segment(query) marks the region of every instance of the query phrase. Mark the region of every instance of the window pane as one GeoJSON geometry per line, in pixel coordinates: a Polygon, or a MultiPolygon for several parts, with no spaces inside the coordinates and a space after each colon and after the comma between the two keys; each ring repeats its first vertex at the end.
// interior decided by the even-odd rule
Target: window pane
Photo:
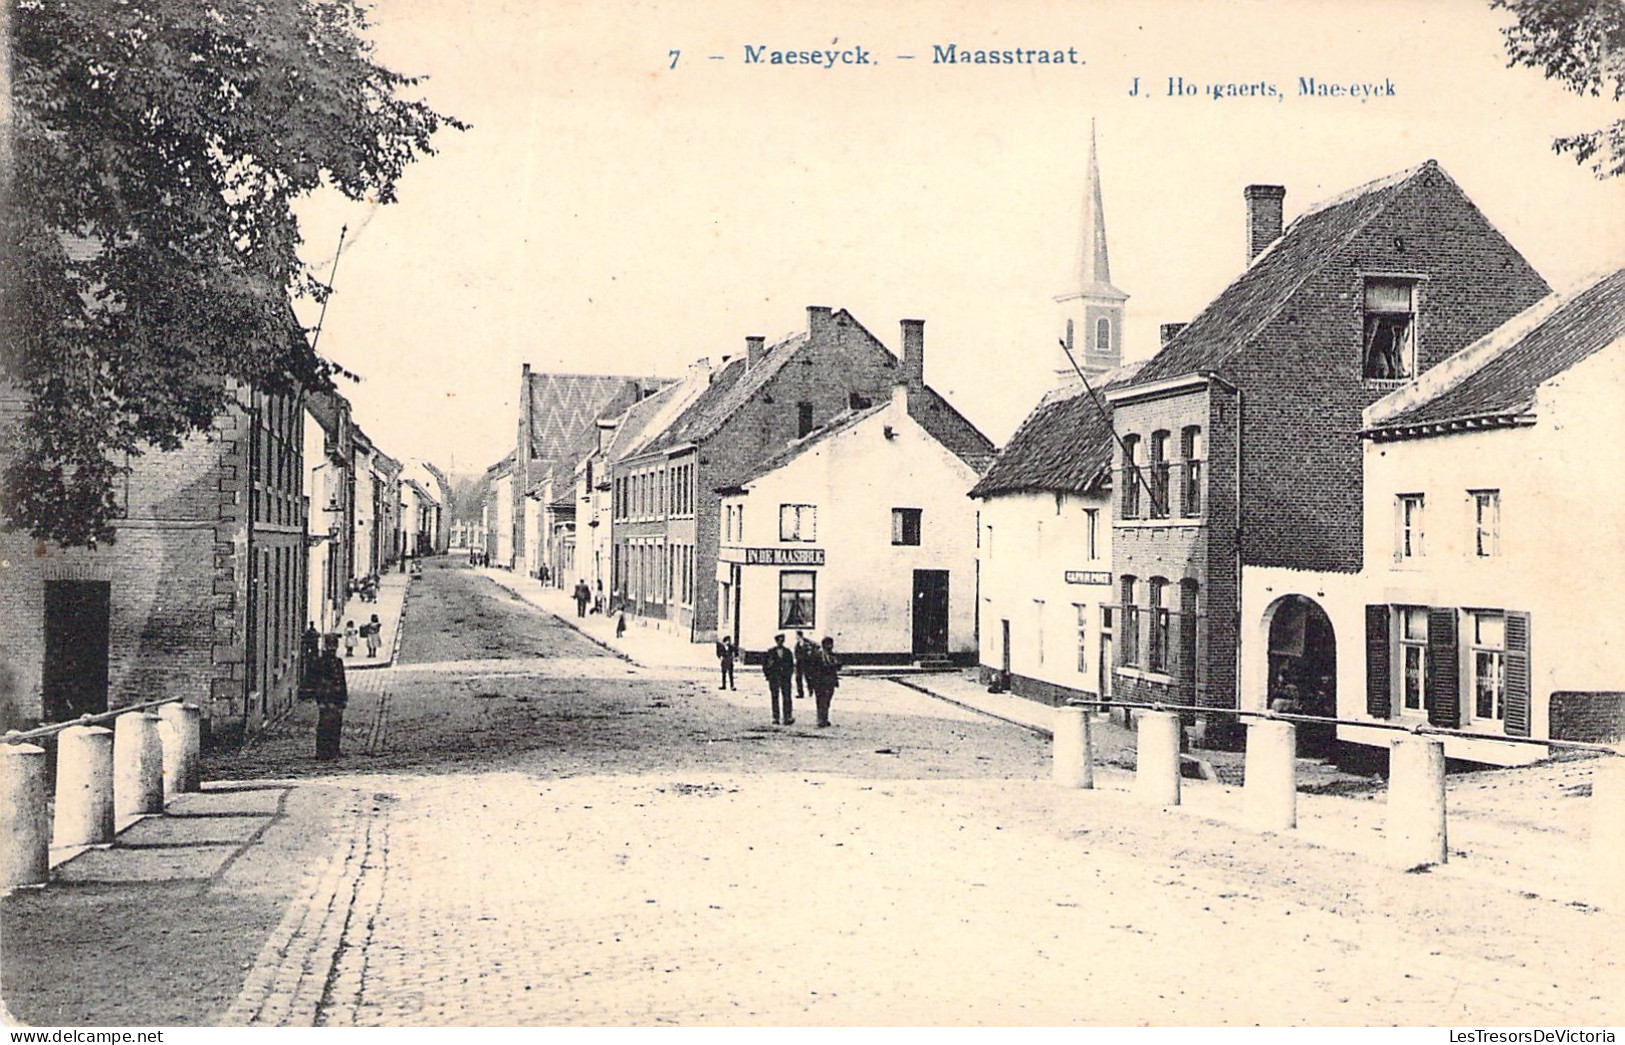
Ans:
{"type": "Polygon", "coordinates": [[[780,575],[780,627],[812,627],[815,620],[814,574],[806,571],[783,571],[780,575]]]}
{"type": "Polygon", "coordinates": [[[1409,312],[1412,307],[1412,286],[1407,283],[1374,280],[1367,283],[1366,290],[1366,309],[1376,312],[1409,312]]]}
{"type": "Polygon", "coordinates": [[[1475,623],[1475,644],[1496,649],[1504,649],[1505,639],[1505,616],[1497,613],[1480,613],[1474,615],[1475,623]]]}

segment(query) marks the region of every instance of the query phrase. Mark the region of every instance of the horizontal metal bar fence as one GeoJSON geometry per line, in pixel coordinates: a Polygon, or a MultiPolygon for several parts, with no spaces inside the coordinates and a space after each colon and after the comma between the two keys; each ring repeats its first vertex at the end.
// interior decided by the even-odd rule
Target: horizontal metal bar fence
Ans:
{"type": "Polygon", "coordinates": [[[1344,725],[1414,734],[1543,746],[1586,751],[1615,756],[1625,756],[1625,745],[1614,745],[1592,742],[1524,737],[1458,730],[1419,723],[1412,724],[1366,719],[1351,719],[1256,710],[1146,702],[1092,700],[1073,698],[1066,701],[1066,706],[1102,709],[1114,708],[1139,709],[1163,712],[1185,712],[1228,715],[1298,723],[1344,725]]]}
{"type": "Polygon", "coordinates": [[[119,708],[100,713],[86,714],[77,719],[38,727],[27,731],[7,731],[0,739],[8,743],[24,743],[32,740],[50,737],[65,729],[77,726],[87,726],[113,720],[124,714],[158,707],[168,704],[180,702],[183,698],[173,697],[119,708]]]}

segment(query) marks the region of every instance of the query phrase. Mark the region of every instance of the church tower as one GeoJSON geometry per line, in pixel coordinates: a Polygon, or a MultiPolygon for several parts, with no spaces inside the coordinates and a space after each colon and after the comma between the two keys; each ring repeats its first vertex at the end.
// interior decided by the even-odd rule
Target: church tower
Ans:
{"type": "MultiPolygon", "coordinates": [[[[1091,120],[1091,135],[1078,266],[1074,290],[1057,297],[1064,322],[1060,336],[1093,386],[1099,376],[1121,364],[1124,305],[1128,297],[1111,283],[1094,124],[1091,120]]],[[[1078,376],[1065,352],[1058,347],[1054,350],[1056,381],[1061,387],[1078,384],[1078,376]]]]}

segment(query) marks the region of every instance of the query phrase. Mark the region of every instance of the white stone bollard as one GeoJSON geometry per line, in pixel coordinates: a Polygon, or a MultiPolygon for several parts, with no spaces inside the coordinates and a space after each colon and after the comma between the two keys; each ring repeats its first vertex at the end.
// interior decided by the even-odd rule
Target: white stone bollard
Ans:
{"type": "Polygon", "coordinates": [[[163,777],[166,802],[176,794],[199,791],[200,787],[201,710],[196,706],[177,702],[163,705],[158,710],[160,725],[159,730],[163,748],[163,777]]]}
{"type": "Polygon", "coordinates": [[[1604,910],[1615,912],[1625,911],[1625,848],[1625,771],[1625,757],[1611,756],[1599,759],[1593,772],[1591,804],[1592,823],[1591,866],[1595,876],[1594,895],[1596,905],[1604,910]]]}
{"type": "Polygon", "coordinates": [[[119,716],[115,721],[114,758],[114,788],[115,816],[119,821],[138,815],[162,812],[164,799],[162,746],[158,733],[158,717],[145,711],[133,711],[119,716]]]}
{"type": "Polygon", "coordinates": [[[0,743],[0,889],[43,884],[48,879],[50,827],[46,753],[42,748],[28,744],[0,743]]]}
{"type": "Polygon", "coordinates": [[[1390,774],[1386,823],[1392,862],[1404,869],[1445,863],[1448,857],[1445,794],[1446,764],[1443,741],[1422,736],[1405,736],[1394,739],[1390,751],[1390,774]]]}
{"type": "Polygon", "coordinates": [[[94,726],[74,726],[58,733],[57,775],[53,844],[60,846],[96,845],[111,842],[114,829],[113,732],[105,728],[94,726]]]}
{"type": "Polygon", "coordinates": [[[1063,787],[1078,789],[1093,789],[1092,744],[1089,709],[1077,707],[1057,707],[1054,712],[1053,731],[1053,778],[1055,783],[1063,787]]]}
{"type": "Polygon", "coordinates": [[[1246,739],[1244,786],[1244,803],[1248,818],[1254,825],[1265,830],[1287,830],[1297,827],[1297,802],[1296,728],[1294,723],[1264,719],[1248,719],[1246,739]]]}
{"type": "Polygon", "coordinates": [[[1155,806],[1171,806],[1181,804],[1180,754],[1182,726],[1178,713],[1149,711],[1139,717],[1137,725],[1135,792],[1142,801],[1155,806]]]}

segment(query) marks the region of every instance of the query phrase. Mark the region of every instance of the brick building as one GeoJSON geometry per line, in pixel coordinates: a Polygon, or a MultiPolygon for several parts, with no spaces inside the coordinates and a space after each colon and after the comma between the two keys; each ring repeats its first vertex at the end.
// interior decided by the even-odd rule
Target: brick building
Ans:
{"type": "Polygon", "coordinates": [[[288,707],[294,698],[306,604],[306,579],[303,405],[300,398],[240,390],[207,432],[190,436],[178,450],[138,455],[129,460],[113,542],[91,549],[63,549],[16,534],[0,534],[0,557],[8,562],[0,592],[0,617],[8,622],[8,640],[0,650],[0,721],[9,726],[59,720],[163,697],[180,697],[203,707],[206,739],[214,743],[240,737],[288,707]]]}
{"type": "Polygon", "coordinates": [[[745,354],[706,374],[706,385],[668,422],[658,425],[637,450],[615,458],[612,465],[612,531],[611,592],[628,612],[669,627],[697,641],[713,641],[717,630],[718,586],[715,581],[721,517],[716,489],[731,486],[757,463],[840,414],[886,401],[899,380],[909,387],[909,413],[938,440],[980,472],[992,459],[993,447],[974,426],[924,383],[924,321],[910,320],[902,324],[903,355],[900,360],[846,311],[814,306],[807,309],[808,329],[769,346],[763,337],[747,337],[745,354]]]}
{"type": "Polygon", "coordinates": [[[718,631],[730,636],[752,665],[759,662],[776,634],[801,629],[813,637],[832,636],[845,663],[968,663],[976,651],[975,508],[962,494],[977,478],[977,472],[910,415],[908,384],[897,384],[890,400],[842,415],[747,471],[736,483],[721,490],[722,536],[715,579],[720,591],[718,631]]]}
{"type": "MultiPolygon", "coordinates": [[[[1336,706],[1335,671],[1327,671],[1336,649],[1335,631],[1312,592],[1292,602],[1283,620],[1275,670],[1238,664],[1243,633],[1272,627],[1279,582],[1304,571],[1353,577],[1362,567],[1362,457],[1357,436],[1361,410],[1546,295],[1549,287],[1435,162],[1429,161],[1312,206],[1282,231],[1284,188],[1252,185],[1245,190],[1247,268],[1187,325],[1169,328],[1167,342],[1130,383],[1108,393],[1123,445],[1114,452],[1113,552],[1118,618],[1116,690],[1122,697],[1224,707],[1264,705],[1266,688],[1283,672],[1299,683],[1312,706],[1327,711],[1336,706]],[[1246,572],[1262,579],[1252,600],[1243,596],[1246,572]]],[[[1229,733],[1229,716],[1197,716],[1198,735],[1229,733]]]]}
{"type": "MultiPolygon", "coordinates": [[[[1625,409],[1617,391],[1625,385],[1625,274],[1623,269],[1565,295],[1552,295],[1365,410],[1365,564],[1356,598],[1331,609],[1341,640],[1338,664],[1348,684],[1340,689],[1339,718],[1435,725],[1506,736],[1616,742],[1625,737],[1625,648],[1598,607],[1610,605],[1625,561],[1625,498],[1608,478],[1625,472],[1625,409]]],[[[1482,762],[1517,763],[1545,755],[1545,747],[1451,737],[1444,740],[1448,756],[1482,762]]],[[[1341,739],[1386,747],[1391,732],[1340,726],[1341,739]]]]}

